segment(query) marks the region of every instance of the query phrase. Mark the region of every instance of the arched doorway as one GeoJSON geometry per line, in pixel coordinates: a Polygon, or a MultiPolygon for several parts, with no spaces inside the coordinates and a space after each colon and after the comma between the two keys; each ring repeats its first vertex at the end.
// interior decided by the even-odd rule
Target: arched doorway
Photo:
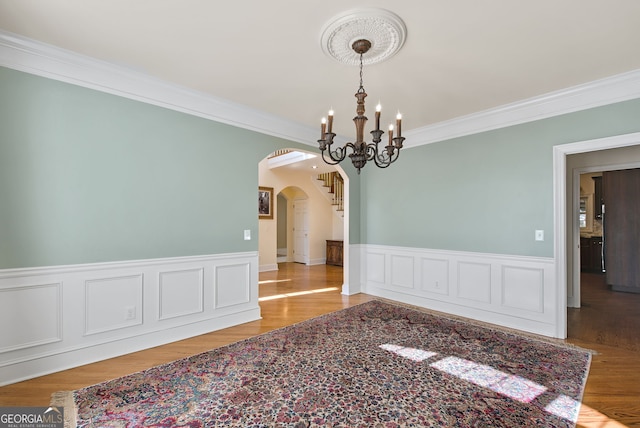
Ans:
{"type": "MultiPolygon", "coordinates": [[[[259,235],[259,261],[261,271],[276,270],[278,261],[294,261],[310,265],[326,263],[326,240],[339,239],[343,241],[343,292],[348,293],[349,263],[349,178],[339,165],[335,166],[326,165],[315,153],[296,149],[283,149],[259,162],[259,185],[274,188],[274,199],[278,202],[274,212],[274,221],[260,220],[259,235]],[[322,173],[339,173],[341,181],[340,197],[342,201],[339,210],[332,205],[332,198],[319,178],[322,173]],[[295,230],[307,229],[308,244],[304,244],[304,235],[296,237],[294,226],[297,200],[298,211],[306,211],[308,224],[301,222],[295,230]],[[295,246],[302,248],[294,253],[295,246]]],[[[299,219],[305,217],[299,212],[299,219]]]]}

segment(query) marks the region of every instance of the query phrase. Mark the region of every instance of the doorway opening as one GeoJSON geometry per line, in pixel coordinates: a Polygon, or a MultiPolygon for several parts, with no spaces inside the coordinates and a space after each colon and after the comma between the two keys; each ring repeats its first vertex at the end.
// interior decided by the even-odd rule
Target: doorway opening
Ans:
{"type": "Polygon", "coordinates": [[[260,220],[259,241],[259,272],[275,271],[279,269],[279,264],[293,262],[312,266],[326,263],[326,251],[327,241],[336,240],[343,242],[343,277],[342,292],[348,294],[349,262],[349,178],[339,165],[335,166],[326,165],[316,154],[298,149],[282,149],[269,155],[259,163],[259,185],[273,188],[276,203],[273,220],[260,220]],[[329,185],[325,182],[328,175],[331,179],[329,185]],[[339,177],[334,184],[334,177],[339,177]]]}
{"type": "Polygon", "coordinates": [[[580,174],[589,172],[633,168],[640,164],[640,133],[629,134],[556,146],[554,150],[555,224],[555,249],[557,296],[557,312],[556,335],[560,338],[566,338],[568,334],[567,316],[568,308],[580,308],[580,224],[579,220],[580,206],[580,174]]]}

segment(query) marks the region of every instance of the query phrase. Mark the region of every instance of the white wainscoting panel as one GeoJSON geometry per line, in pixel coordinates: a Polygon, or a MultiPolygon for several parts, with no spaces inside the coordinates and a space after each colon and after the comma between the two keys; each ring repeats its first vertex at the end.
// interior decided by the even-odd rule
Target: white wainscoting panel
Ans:
{"type": "Polygon", "coordinates": [[[385,253],[369,252],[364,253],[366,259],[367,273],[367,280],[375,283],[384,284],[386,283],[385,262],[385,253]]]}
{"type": "Polygon", "coordinates": [[[204,310],[204,268],[197,268],[188,270],[168,271],[160,272],[159,283],[159,312],[158,316],[160,320],[200,313],[204,310]]]}
{"type": "Polygon", "coordinates": [[[90,335],[142,324],[142,308],[143,274],[130,276],[95,279],[85,281],[85,334],[90,335]]]}
{"type": "Polygon", "coordinates": [[[421,260],[421,290],[427,292],[445,295],[449,293],[449,259],[441,259],[422,257],[421,260]]]}
{"type": "Polygon", "coordinates": [[[62,313],[61,282],[52,284],[45,284],[0,288],[0,333],[0,353],[62,341],[61,328],[62,313]],[[23,325],[33,325],[34,327],[25,332],[18,326],[23,325]]]}
{"type": "Polygon", "coordinates": [[[213,255],[36,268],[0,270],[0,323],[14,327],[0,329],[0,386],[11,383],[137,351],[259,319],[258,288],[258,252],[213,255]]]}
{"type": "Polygon", "coordinates": [[[487,303],[491,303],[491,286],[492,282],[491,273],[491,263],[472,263],[461,261],[456,265],[458,266],[457,285],[457,297],[461,299],[466,299],[476,302],[487,303]]]}
{"type": "Polygon", "coordinates": [[[537,313],[542,313],[544,309],[544,270],[539,268],[528,268],[506,265],[502,267],[502,303],[505,307],[537,313]]]}
{"type": "Polygon", "coordinates": [[[555,264],[553,258],[530,257],[373,245],[361,245],[361,286],[362,292],[426,308],[551,337],[558,337],[556,306],[555,264]]]}
{"type": "Polygon", "coordinates": [[[215,272],[215,288],[216,292],[215,299],[215,307],[219,309],[248,303],[251,296],[250,290],[251,282],[251,268],[248,262],[243,264],[236,264],[216,267],[215,272]]]}
{"type": "Polygon", "coordinates": [[[413,288],[416,286],[414,279],[414,256],[396,255],[391,255],[391,284],[396,287],[413,288]]]}

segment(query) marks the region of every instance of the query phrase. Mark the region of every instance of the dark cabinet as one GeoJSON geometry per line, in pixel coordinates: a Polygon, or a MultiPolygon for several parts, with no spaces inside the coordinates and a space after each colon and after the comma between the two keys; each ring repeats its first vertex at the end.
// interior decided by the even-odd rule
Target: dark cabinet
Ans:
{"type": "Polygon", "coordinates": [[[602,273],[602,237],[580,237],[580,252],[581,272],[587,272],[602,273]]]}
{"type": "Polygon", "coordinates": [[[630,170],[607,171],[603,172],[603,193],[606,205],[603,222],[606,272],[606,280],[613,290],[640,293],[640,215],[640,169],[628,169],[630,170]]]}
{"type": "Polygon", "coordinates": [[[339,240],[327,240],[326,253],[326,264],[339,266],[343,266],[343,241],[339,240]]]}

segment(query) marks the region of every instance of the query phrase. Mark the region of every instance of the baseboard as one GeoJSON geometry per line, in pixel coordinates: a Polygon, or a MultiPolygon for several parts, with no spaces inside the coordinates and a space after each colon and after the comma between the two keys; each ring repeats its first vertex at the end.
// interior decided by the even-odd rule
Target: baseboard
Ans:
{"type": "Polygon", "coordinates": [[[260,265],[259,268],[259,272],[264,272],[275,271],[279,270],[277,262],[276,264],[272,264],[260,265]]]}

